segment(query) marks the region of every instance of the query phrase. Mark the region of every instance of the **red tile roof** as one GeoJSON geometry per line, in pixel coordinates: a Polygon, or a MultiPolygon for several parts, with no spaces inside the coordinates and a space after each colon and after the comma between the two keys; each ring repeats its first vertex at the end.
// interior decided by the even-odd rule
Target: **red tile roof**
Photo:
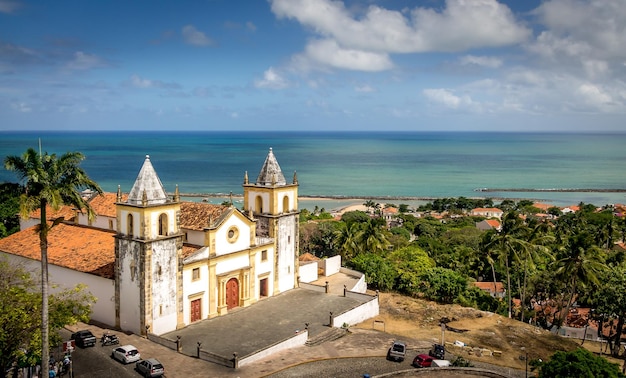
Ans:
{"type": "Polygon", "coordinates": [[[501,226],[500,222],[498,220],[494,219],[487,219],[486,222],[488,224],[492,227],[497,229],[498,228],[501,226]]]}
{"type": "Polygon", "coordinates": [[[218,220],[231,209],[227,206],[217,205],[205,203],[191,202],[181,202],[180,223],[180,227],[193,230],[202,230],[205,228],[209,227],[209,221],[210,219],[212,224],[218,220]]]}
{"type": "MultiPolygon", "coordinates": [[[[494,282],[474,282],[474,285],[483,290],[487,291],[491,293],[494,293],[494,282]]],[[[495,293],[503,293],[505,292],[504,287],[502,282],[495,282],[495,293]]]]}
{"type": "MultiPolygon", "coordinates": [[[[101,195],[97,195],[89,201],[90,205],[98,216],[99,215],[115,218],[116,216],[116,208],[115,203],[117,200],[117,193],[104,193],[101,195]]],[[[129,194],[122,194],[122,202],[126,202],[129,194]]]]}
{"type": "MultiPolygon", "coordinates": [[[[114,232],[71,224],[61,223],[50,229],[48,236],[48,260],[50,264],[64,267],[83,272],[97,275],[107,278],[114,278],[115,249],[114,232]]],[[[36,231],[37,225],[6,237],[0,240],[0,250],[7,253],[41,261],[41,252],[39,242],[39,235],[36,231]]]]}
{"type": "MultiPolygon", "coordinates": [[[[50,221],[62,217],[66,220],[71,220],[75,218],[76,213],[74,208],[66,205],[62,205],[57,211],[53,210],[51,206],[47,204],[46,209],[46,218],[50,221]]],[[[29,217],[35,219],[40,219],[41,215],[41,209],[36,209],[29,214],[29,217]]]]}

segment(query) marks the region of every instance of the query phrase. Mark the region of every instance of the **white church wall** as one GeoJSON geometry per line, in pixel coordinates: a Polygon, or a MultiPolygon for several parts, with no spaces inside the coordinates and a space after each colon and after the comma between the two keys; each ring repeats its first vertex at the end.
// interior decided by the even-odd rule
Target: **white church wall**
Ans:
{"type": "Polygon", "coordinates": [[[216,233],[216,255],[219,256],[230,253],[247,249],[250,247],[250,229],[246,223],[243,220],[236,216],[231,216],[219,228],[216,233]],[[238,234],[236,240],[229,239],[228,232],[235,229],[238,234]]]}
{"type": "Polygon", "coordinates": [[[172,258],[172,251],[176,251],[176,241],[172,239],[152,242],[152,249],[151,270],[152,280],[150,285],[152,293],[152,325],[151,332],[159,335],[176,329],[177,321],[177,272],[178,265],[176,258],[172,258]]]}
{"type": "Polygon", "coordinates": [[[120,327],[124,330],[130,331],[141,335],[140,324],[141,316],[139,298],[140,298],[139,281],[140,274],[139,257],[140,252],[136,244],[126,241],[121,241],[126,244],[124,250],[129,252],[120,256],[119,268],[120,292],[120,327]],[[134,247],[130,251],[132,245],[134,247]]]}
{"type": "MultiPolygon", "coordinates": [[[[50,291],[53,293],[74,287],[78,284],[85,284],[86,290],[96,297],[97,301],[93,304],[91,318],[106,325],[115,326],[115,297],[114,293],[115,287],[114,280],[50,264],[49,267],[49,273],[50,291]]],[[[41,272],[41,262],[39,261],[0,252],[0,256],[6,257],[8,261],[24,266],[29,271],[31,271],[34,278],[40,277],[41,272]]]]}
{"type": "Polygon", "coordinates": [[[299,272],[300,282],[307,283],[312,282],[318,279],[318,263],[314,261],[300,264],[299,268],[299,272]]]}
{"type": "Polygon", "coordinates": [[[241,254],[240,256],[235,256],[226,260],[224,260],[216,264],[216,274],[219,275],[223,274],[249,266],[250,263],[248,255],[241,254]]]}
{"type": "Polygon", "coordinates": [[[207,264],[194,264],[189,266],[185,266],[183,272],[183,320],[185,324],[189,324],[191,321],[191,315],[190,300],[193,296],[193,299],[201,298],[202,302],[201,314],[202,318],[206,318],[208,311],[208,293],[209,283],[208,279],[209,275],[207,264]],[[199,277],[197,280],[193,280],[193,269],[195,268],[199,269],[199,277]]]}
{"type": "Polygon", "coordinates": [[[278,271],[275,273],[279,275],[279,291],[283,292],[294,288],[295,282],[295,244],[296,242],[294,232],[297,228],[295,215],[279,219],[278,224],[278,245],[280,249],[279,251],[278,271]]]}

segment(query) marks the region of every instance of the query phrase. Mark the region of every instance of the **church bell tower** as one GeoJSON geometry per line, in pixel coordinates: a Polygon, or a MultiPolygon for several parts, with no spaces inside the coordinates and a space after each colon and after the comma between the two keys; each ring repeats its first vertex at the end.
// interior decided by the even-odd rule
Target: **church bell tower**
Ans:
{"type": "Polygon", "coordinates": [[[160,334],[174,330],[183,324],[182,299],[182,251],[183,241],[179,226],[180,204],[177,186],[174,197],[170,200],[147,155],[126,202],[122,202],[121,188],[119,188],[116,202],[117,228],[115,247],[115,293],[116,327],[143,335],[149,333],[160,334]]]}
{"type": "Polygon", "coordinates": [[[256,230],[257,236],[274,238],[275,242],[274,275],[274,295],[297,287],[298,272],[299,230],[298,189],[297,177],[295,171],[292,183],[287,183],[271,147],[255,183],[250,183],[246,172],[244,178],[243,188],[244,192],[244,211],[252,216],[257,222],[256,230]]]}

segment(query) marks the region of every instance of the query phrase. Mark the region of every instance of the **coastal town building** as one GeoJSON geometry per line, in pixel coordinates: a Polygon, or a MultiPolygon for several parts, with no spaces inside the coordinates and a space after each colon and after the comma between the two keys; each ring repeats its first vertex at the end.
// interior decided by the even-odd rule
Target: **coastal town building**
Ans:
{"type": "Polygon", "coordinates": [[[501,219],[503,214],[503,211],[497,208],[475,208],[470,211],[470,216],[478,216],[488,218],[494,218],[501,219]]]}
{"type": "MultiPolygon", "coordinates": [[[[147,155],[130,192],[126,194],[118,187],[117,193],[85,194],[97,215],[93,222],[83,213],[65,206],[57,212],[48,212],[50,221],[62,216],[64,220],[50,229],[48,252],[50,281],[60,287],[70,287],[83,283],[98,300],[93,307],[93,320],[138,334],[163,334],[200,320],[224,315],[234,308],[248,306],[262,299],[296,288],[298,284],[298,185],[295,173],[292,182],[287,183],[271,148],[255,182],[249,181],[247,171],[244,176],[244,204],[241,210],[233,206],[181,201],[178,186],[169,196],[147,155]]],[[[0,240],[0,254],[37,270],[40,263],[40,250],[36,228],[39,212],[35,212],[28,220],[23,221],[21,231],[0,240]]]]}

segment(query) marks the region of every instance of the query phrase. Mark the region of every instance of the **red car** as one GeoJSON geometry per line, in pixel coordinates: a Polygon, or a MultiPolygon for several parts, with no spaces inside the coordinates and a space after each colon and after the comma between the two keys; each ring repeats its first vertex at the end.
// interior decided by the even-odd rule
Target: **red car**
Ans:
{"type": "Polygon", "coordinates": [[[418,354],[414,359],[411,365],[417,368],[427,367],[431,367],[432,362],[434,358],[426,354],[418,354]]]}

